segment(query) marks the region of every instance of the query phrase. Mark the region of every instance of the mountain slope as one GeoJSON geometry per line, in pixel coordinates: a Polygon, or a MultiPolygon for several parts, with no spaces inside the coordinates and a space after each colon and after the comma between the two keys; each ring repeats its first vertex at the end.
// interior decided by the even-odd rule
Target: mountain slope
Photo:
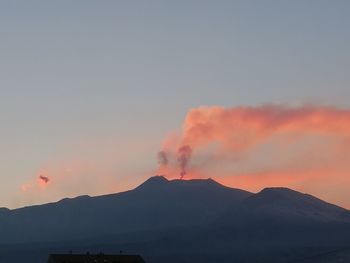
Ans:
{"type": "Polygon", "coordinates": [[[12,210],[0,208],[0,254],[0,262],[42,262],[49,252],[65,252],[72,249],[76,251],[103,251],[112,253],[121,249],[131,253],[142,253],[150,263],[199,261],[207,263],[222,262],[289,262],[328,252],[350,245],[350,212],[309,195],[304,194],[285,188],[267,188],[256,194],[223,186],[212,180],[176,180],[170,181],[160,176],[151,178],[132,191],[95,197],[83,196],[71,199],[64,199],[55,203],[12,210]]]}
{"type": "Polygon", "coordinates": [[[44,241],[51,241],[92,237],[101,235],[157,229],[186,225],[195,225],[208,223],[229,207],[241,201],[252,194],[244,191],[223,186],[210,179],[185,181],[179,180],[169,181],[163,177],[152,177],[134,190],[116,194],[94,197],[84,196],[72,199],[64,199],[56,203],[5,211],[0,217],[0,229],[1,243],[44,241]]]}
{"type": "Polygon", "coordinates": [[[237,205],[230,208],[212,224],[213,229],[209,236],[215,233],[219,238],[228,242],[239,242],[242,244],[259,246],[259,244],[264,244],[264,246],[301,246],[305,247],[310,246],[335,246],[350,245],[350,211],[323,201],[310,195],[301,193],[287,188],[266,188],[260,192],[250,196],[237,205]]]}
{"type": "Polygon", "coordinates": [[[281,218],[298,220],[311,220],[321,222],[350,222],[350,214],[348,210],[342,208],[321,200],[311,195],[305,194],[286,188],[265,188],[260,192],[247,198],[242,204],[245,208],[255,213],[276,218],[281,218]]]}

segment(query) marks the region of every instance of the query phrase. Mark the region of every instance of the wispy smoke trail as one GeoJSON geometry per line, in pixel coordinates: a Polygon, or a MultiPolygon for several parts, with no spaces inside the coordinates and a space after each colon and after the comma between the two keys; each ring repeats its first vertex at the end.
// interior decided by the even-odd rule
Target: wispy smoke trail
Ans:
{"type": "Polygon", "coordinates": [[[157,156],[158,160],[158,164],[161,166],[165,166],[168,165],[169,160],[168,159],[167,153],[165,151],[162,151],[158,152],[157,156]]]}
{"type": "Polygon", "coordinates": [[[177,158],[180,168],[180,179],[183,179],[184,177],[187,173],[187,167],[191,157],[192,153],[192,148],[188,145],[182,145],[178,150],[178,158],[177,158]]]}
{"type": "Polygon", "coordinates": [[[309,106],[292,108],[278,105],[267,105],[258,107],[237,107],[233,108],[213,107],[204,107],[191,110],[187,115],[184,124],[183,139],[183,143],[191,145],[194,148],[205,146],[211,143],[216,142],[223,148],[233,151],[240,151],[248,149],[265,142],[273,136],[280,134],[292,134],[303,135],[307,134],[334,135],[350,135],[350,110],[345,110],[333,107],[323,107],[309,106]]]}

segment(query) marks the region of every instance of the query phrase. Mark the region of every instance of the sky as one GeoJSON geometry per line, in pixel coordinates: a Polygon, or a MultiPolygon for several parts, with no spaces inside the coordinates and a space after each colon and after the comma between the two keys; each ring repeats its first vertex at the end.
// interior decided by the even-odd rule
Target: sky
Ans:
{"type": "MultiPolygon", "coordinates": [[[[95,195],[126,190],[136,186],[157,171],[157,153],[171,136],[181,138],[181,131],[193,109],[216,106],[231,109],[242,106],[260,109],[261,105],[279,105],[278,110],[309,105],[317,109],[325,107],[350,108],[350,28],[350,1],[302,1],[204,1],[62,1],[1,1],[0,6],[0,118],[1,124],[0,206],[13,208],[55,201],[84,194],[95,195]],[[50,178],[46,183],[40,176],[50,178]]],[[[218,180],[231,186],[240,186],[256,191],[265,186],[280,184],[306,191],[343,206],[350,208],[350,203],[342,190],[333,181],[331,190],[323,186],[289,184],[284,180],[256,180],[260,182],[256,187],[249,175],[242,179],[245,183],[235,184],[236,172],[229,170],[222,179],[214,168],[218,180]]],[[[333,136],[344,136],[345,128],[333,136]]],[[[255,177],[262,171],[255,171],[255,177]]],[[[336,125],[333,121],[326,125],[336,125]]]]}

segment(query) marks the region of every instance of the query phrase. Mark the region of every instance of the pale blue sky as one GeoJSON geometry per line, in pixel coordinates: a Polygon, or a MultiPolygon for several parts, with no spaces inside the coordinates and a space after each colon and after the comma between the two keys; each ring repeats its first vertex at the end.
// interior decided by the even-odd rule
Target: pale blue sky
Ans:
{"type": "Polygon", "coordinates": [[[118,175],[123,172],[144,178],[143,172],[155,166],[154,156],[162,139],[168,132],[181,127],[181,123],[188,109],[204,105],[221,105],[225,106],[256,105],[263,103],[284,103],[291,104],[309,102],[349,106],[350,84],[350,1],[315,1],[138,1],[86,1],[1,1],[0,6],[0,113],[1,129],[0,206],[16,206],[55,200],[65,196],[86,193],[91,195],[109,191],[102,186],[94,188],[93,183],[94,173],[80,180],[91,181],[87,187],[73,191],[54,190],[29,197],[19,191],[20,184],[33,179],[39,170],[48,163],[66,162],[70,155],[79,156],[83,159],[106,159],[106,154],[112,151],[120,152],[125,158],[116,162],[116,182],[123,179],[118,175]],[[136,154],[125,154],[131,145],[134,150],[138,149],[136,142],[142,142],[136,154]],[[115,144],[106,143],[104,139],[115,140],[115,144]],[[102,148],[93,153],[97,144],[102,148]],[[87,145],[76,148],[77,143],[87,145]]]}

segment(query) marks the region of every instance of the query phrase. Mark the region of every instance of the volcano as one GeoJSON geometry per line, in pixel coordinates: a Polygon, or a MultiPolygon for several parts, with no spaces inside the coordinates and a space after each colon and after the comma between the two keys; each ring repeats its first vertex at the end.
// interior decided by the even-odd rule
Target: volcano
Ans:
{"type": "MultiPolygon", "coordinates": [[[[301,259],[342,248],[350,246],[350,211],[323,201],[313,196],[285,188],[267,188],[256,194],[222,185],[212,179],[200,180],[169,180],[161,176],[156,176],[149,179],[134,189],[126,192],[93,197],[85,196],[64,199],[59,202],[11,210],[7,209],[0,209],[0,262],[9,262],[7,256],[13,252],[25,250],[30,256],[26,257],[26,262],[40,262],[47,253],[67,251],[71,249],[92,251],[97,248],[112,253],[117,249],[144,254],[149,262],[162,262],[171,255],[169,262],[185,262],[189,258],[197,261],[208,262],[256,261],[257,258],[270,262],[277,259],[280,263],[292,259],[301,259]]],[[[10,262],[22,262],[23,254],[17,252],[10,262]]]]}

